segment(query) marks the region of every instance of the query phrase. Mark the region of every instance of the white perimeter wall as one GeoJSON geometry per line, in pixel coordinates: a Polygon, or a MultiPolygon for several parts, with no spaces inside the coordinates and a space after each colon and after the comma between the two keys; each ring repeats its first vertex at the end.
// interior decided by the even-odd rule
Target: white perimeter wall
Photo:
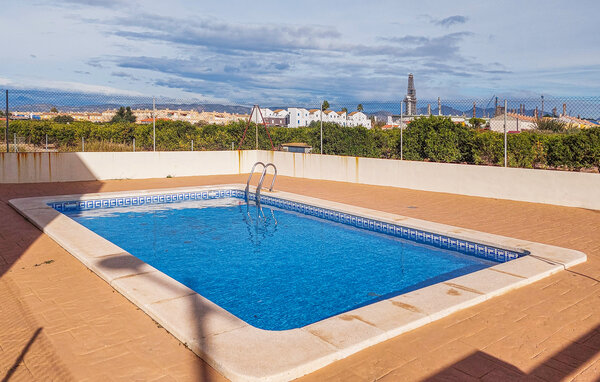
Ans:
{"type": "Polygon", "coordinates": [[[393,160],[308,154],[258,151],[258,160],[275,163],[279,174],[288,176],[397,187],[420,190],[532,202],[595,209],[600,210],[600,174],[497,167],[393,160]]]}
{"type": "Polygon", "coordinates": [[[78,153],[0,153],[0,183],[25,183],[120,179],[137,179],[187,176],[249,173],[251,165],[256,157],[256,151],[196,151],[194,152],[100,152],[78,153]]]}
{"type": "Polygon", "coordinates": [[[192,176],[248,173],[255,161],[272,162],[277,166],[279,175],[406,188],[411,189],[569,206],[600,210],[600,174],[510,168],[407,161],[265,151],[200,151],[196,152],[155,152],[75,153],[0,153],[0,183],[23,183],[118,179],[163,178],[167,176],[192,176]]]}

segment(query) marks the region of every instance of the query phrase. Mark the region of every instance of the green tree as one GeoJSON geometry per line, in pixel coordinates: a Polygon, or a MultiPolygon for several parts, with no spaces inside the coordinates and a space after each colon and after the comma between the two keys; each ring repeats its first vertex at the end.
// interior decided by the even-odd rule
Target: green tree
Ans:
{"type": "Polygon", "coordinates": [[[72,116],[68,115],[59,115],[53,118],[54,123],[55,122],[60,123],[69,123],[74,122],[74,118],[72,116]]]}
{"type": "Polygon", "coordinates": [[[111,120],[111,123],[119,123],[123,122],[128,123],[133,123],[136,121],[136,117],[134,116],[132,111],[130,107],[128,105],[125,109],[125,107],[120,107],[116,114],[115,114],[111,120]]]}
{"type": "Polygon", "coordinates": [[[481,128],[485,125],[486,121],[484,119],[480,118],[473,117],[468,120],[469,125],[474,128],[478,128],[477,129],[481,128]]]}
{"type": "Polygon", "coordinates": [[[557,132],[561,132],[565,131],[567,127],[565,123],[556,119],[550,118],[540,118],[535,121],[535,127],[537,130],[557,132]]]}
{"type": "Polygon", "coordinates": [[[52,107],[50,110],[50,112],[54,113],[58,113],[58,111],[56,107],[52,107]]]}
{"type": "Polygon", "coordinates": [[[345,107],[344,106],[341,110],[342,112],[347,113],[348,111],[349,110],[345,107]]]}
{"type": "Polygon", "coordinates": [[[357,107],[357,111],[361,112],[365,109],[364,108],[362,104],[358,104],[357,107]]]}
{"type": "Polygon", "coordinates": [[[330,107],[330,105],[327,100],[324,100],[322,104],[322,110],[324,111],[329,109],[330,107]]]}

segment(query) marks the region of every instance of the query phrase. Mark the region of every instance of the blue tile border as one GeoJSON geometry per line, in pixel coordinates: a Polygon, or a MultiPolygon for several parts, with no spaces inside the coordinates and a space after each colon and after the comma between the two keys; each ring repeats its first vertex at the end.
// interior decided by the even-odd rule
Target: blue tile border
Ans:
{"type": "MultiPolygon", "coordinates": [[[[506,262],[526,255],[527,254],[518,252],[429,232],[363,217],[270,196],[262,195],[261,200],[262,204],[269,205],[288,210],[379,233],[386,234],[424,244],[498,262],[506,262]]],[[[51,202],[47,204],[60,212],[97,209],[172,203],[191,200],[206,200],[232,197],[245,199],[245,192],[237,189],[227,189],[225,190],[209,190],[151,195],[105,198],[82,201],[73,201],[51,202]]],[[[255,199],[255,194],[250,192],[250,199],[255,199]]]]}

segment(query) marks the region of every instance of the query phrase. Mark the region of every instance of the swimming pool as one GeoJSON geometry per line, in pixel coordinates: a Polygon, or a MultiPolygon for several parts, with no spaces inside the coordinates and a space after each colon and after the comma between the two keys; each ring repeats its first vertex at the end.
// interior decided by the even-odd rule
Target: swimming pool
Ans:
{"type": "Polygon", "coordinates": [[[244,185],[218,185],[214,186],[164,190],[40,197],[10,200],[12,206],[211,365],[232,380],[288,380],[301,376],[370,346],[584,261],[586,255],[577,251],[474,231],[284,192],[264,193],[262,211],[242,203],[244,185]],[[202,270],[189,272],[189,261],[201,266],[202,270]],[[441,263],[427,263],[429,257],[442,259],[441,263]],[[215,238],[208,244],[199,238],[215,238]],[[180,255],[184,262],[171,262],[180,255]],[[144,233],[136,238],[135,229],[144,233]],[[123,222],[112,223],[115,216],[123,222]],[[287,232],[282,241],[278,235],[287,232]]]}
{"type": "Polygon", "coordinates": [[[125,207],[90,209],[67,209],[64,214],[195,291],[253,326],[268,330],[284,330],[298,328],[353,309],[498,264],[495,260],[465,254],[438,246],[424,244],[395,234],[381,233],[275,206],[248,204],[236,193],[236,197],[193,200],[185,199],[174,202],[125,207]]]}

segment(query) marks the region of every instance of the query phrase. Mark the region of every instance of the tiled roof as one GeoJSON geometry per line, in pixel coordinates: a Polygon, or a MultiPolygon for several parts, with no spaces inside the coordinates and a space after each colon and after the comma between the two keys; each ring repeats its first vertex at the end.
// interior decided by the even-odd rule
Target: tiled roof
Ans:
{"type": "Polygon", "coordinates": [[[535,117],[529,116],[513,113],[507,113],[507,115],[512,117],[517,118],[520,120],[533,122],[537,121],[535,117]]]}

